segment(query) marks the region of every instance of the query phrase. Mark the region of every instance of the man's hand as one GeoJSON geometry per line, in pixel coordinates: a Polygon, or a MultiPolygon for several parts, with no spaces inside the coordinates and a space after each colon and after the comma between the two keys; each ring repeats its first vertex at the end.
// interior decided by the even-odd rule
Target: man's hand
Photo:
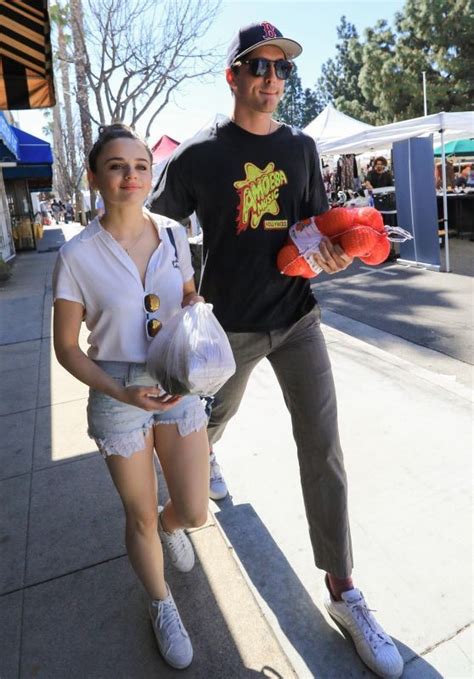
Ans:
{"type": "Polygon", "coordinates": [[[338,244],[334,245],[329,238],[324,237],[319,246],[319,252],[314,254],[313,257],[314,261],[328,274],[333,274],[346,269],[352,262],[353,258],[348,256],[338,244]]]}

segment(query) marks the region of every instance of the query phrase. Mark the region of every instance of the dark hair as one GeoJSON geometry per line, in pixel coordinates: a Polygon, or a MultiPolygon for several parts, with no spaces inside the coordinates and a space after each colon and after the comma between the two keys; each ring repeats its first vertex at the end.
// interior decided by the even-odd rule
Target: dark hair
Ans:
{"type": "Polygon", "coordinates": [[[382,156],[381,156],[374,158],[374,166],[377,162],[381,162],[385,167],[388,165],[388,162],[386,158],[382,156]]]}
{"type": "Polygon", "coordinates": [[[120,138],[127,138],[136,140],[142,143],[145,147],[149,156],[150,162],[152,165],[153,159],[152,154],[146,142],[137,134],[135,130],[123,123],[116,122],[109,125],[104,125],[99,127],[99,135],[90,152],[88,158],[89,168],[95,173],[97,169],[97,160],[104,147],[111,141],[120,138]]]}

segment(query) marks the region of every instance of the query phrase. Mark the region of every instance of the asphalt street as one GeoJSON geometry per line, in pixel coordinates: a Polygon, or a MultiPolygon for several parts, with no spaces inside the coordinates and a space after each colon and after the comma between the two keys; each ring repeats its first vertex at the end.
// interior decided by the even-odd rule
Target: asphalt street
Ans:
{"type": "MultiPolygon", "coordinates": [[[[473,361],[473,276],[439,272],[391,262],[375,267],[366,266],[356,260],[346,271],[333,276],[322,274],[314,279],[312,289],[323,310],[323,321],[331,323],[324,315],[324,310],[336,313],[471,365],[473,361]]],[[[452,255],[454,267],[459,259],[470,261],[474,276],[474,244],[466,239],[452,242],[452,255]]]]}

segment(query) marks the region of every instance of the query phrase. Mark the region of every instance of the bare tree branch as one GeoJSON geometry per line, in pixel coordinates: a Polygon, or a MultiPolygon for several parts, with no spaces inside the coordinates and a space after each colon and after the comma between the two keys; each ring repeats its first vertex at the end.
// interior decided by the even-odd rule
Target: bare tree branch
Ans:
{"type": "Polygon", "coordinates": [[[218,46],[206,44],[203,39],[219,11],[220,0],[203,0],[197,3],[192,0],[86,0],[87,14],[82,38],[86,54],[87,79],[94,96],[99,118],[102,123],[112,120],[122,120],[135,127],[138,121],[146,122],[146,134],[150,134],[150,125],[169,102],[171,93],[177,92],[184,81],[214,74],[219,60],[218,46]]]}

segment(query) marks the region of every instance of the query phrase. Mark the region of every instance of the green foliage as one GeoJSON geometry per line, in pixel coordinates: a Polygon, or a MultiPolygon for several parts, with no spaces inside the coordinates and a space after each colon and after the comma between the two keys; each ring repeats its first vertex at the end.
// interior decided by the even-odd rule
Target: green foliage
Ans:
{"type": "Polygon", "coordinates": [[[337,109],[363,121],[374,124],[382,124],[423,115],[422,71],[426,71],[428,112],[471,110],[474,104],[474,23],[473,0],[407,0],[403,11],[395,14],[394,29],[384,20],[377,21],[374,26],[365,30],[364,41],[360,40],[354,26],[343,17],[337,31],[339,41],[336,47],[336,57],[325,62],[315,90],[320,101],[333,104],[337,109]]]}
{"type": "Polygon", "coordinates": [[[336,47],[336,59],[329,59],[322,67],[322,74],[316,84],[316,91],[320,100],[326,104],[331,103],[340,111],[366,122],[371,123],[375,122],[375,108],[372,102],[366,100],[362,92],[359,80],[360,71],[363,65],[363,45],[360,40],[355,26],[346,20],[346,16],[342,16],[340,24],[337,28],[337,36],[339,41],[336,47]]]}
{"type": "MultiPolygon", "coordinates": [[[[396,58],[398,66],[404,71],[406,82],[415,81],[421,88],[421,71],[426,70],[427,88],[428,112],[470,110],[474,104],[474,8],[472,0],[407,0],[403,12],[396,15],[396,27],[399,37],[397,44],[396,58]]],[[[417,110],[419,115],[423,115],[423,108],[418,103],[417,110]]]]}
{"type": "Polygon", "coordinates": [[[292,72],[285,85],[285,92],[280,102],[276,112],[276,117],[281,121],[300,128],[304,128],[310,122],[320,113],[324,106],[319,100],[317,93],[308,88],[303,90],[300,78],[297,73],[297,67],[294,65],[292,72]]]}

